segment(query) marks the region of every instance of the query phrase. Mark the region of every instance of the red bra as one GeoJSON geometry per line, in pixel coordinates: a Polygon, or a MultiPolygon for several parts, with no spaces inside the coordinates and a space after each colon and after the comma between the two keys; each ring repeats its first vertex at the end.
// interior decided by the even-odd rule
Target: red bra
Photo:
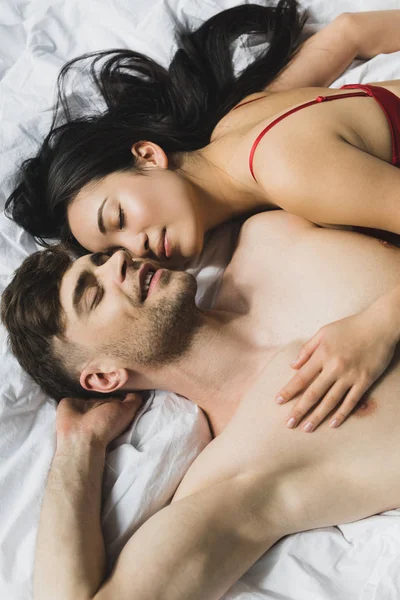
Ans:
{"type": "MultiPolygon", "coordinates": [[[[368,96],[372,97],[378,102],[386,116],[390,127],[392,143],[392,164],[400,168],[400,98],[385,88],[371,85],[352,84],[343,86],[339,89],[360,89],[364,91],[358,93],[342,94],[327,96],[319,96],[315,99],[293,108],[278,117],[262,130],[253,143],[249,156],[249,168],[254,180],[257,181],[254,174],[253,165],[254,154],[259,143],[268,131],[278,123],[287,117],[296,112],[309,106],[326,101],[331,101],[358,96],[368,96]]],[[[262,99],[256,98],[237,105],[234,110],[247,104],[262,99]]]]}

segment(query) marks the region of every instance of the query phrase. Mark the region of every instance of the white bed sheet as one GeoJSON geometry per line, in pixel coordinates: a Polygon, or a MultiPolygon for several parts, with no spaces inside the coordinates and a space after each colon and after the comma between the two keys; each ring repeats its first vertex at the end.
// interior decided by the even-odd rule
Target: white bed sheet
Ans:
{"type": "MultiPolygon", "coordinates": [[[[56,75],[65,61],[83,52],[110,47],[130,47],[148,54],[161,62],[167,62],[173,46],[171,13],[201,22],[219,10],[238,4],[233,0],[89,0],[0,0],[0,206],[12,187],[7,179],[21,159],[33,153],[48,125],[56,75]]],[[[293,600],[396,600],[400,597],[400,519],[397,510],[352,524],[299,534],[281,541],[246,574],[225,596],[226,600],[266,599],[293,600]]],[[[30,600],[34,546],[41,500],[48,468],[54,448],[54,407],[21,370],[6,348],[4,331],[0,330],[0,598],[8,600],[30,600]]],[[[190,463],[210,439],[205,419],[195,406],[174,394],[160,393],[150,401],[138,423],[119,440],[109,456],[104,488],[103,522],[111,561],[137,526],[167,502],[190,463]]],[[[35,249],[32,239],[0,214],[0,292],[23,257],[35,249]]],[[[400,8],[400,0],[304,0],[300,3],[311,10],[309,30],[333,19],[339,12],[385,8],[400,8]]],[[[337,84],[400,78],[400,54],[380,57],[355,67],[340,79],[337,84]]],[[[211,242],[206,259],[213,266],[197,270],[201,286],[199,300],[207,304],[210,300],[208,284],[220,275],[225,257],[211,242]]],[[[227,251],[231,243],[229,227],[225,232],[227,251]]]]}

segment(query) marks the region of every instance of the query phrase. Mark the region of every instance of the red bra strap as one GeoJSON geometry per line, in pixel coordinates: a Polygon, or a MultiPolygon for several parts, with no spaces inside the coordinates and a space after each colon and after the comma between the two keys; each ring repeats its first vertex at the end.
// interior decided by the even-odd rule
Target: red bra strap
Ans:
{"type": "Polygon", "coordinates": [[[259,134],[254,142],[249,155],[249,168],[253,178],[257,183],[253,168],[253,160],[255,152],[259,143],[266,133],[270,131],[275,125],[287,117],[302,109],[315,104],[327,101],[330,101],[357,96],[361,96],[372,95],[365,92],[340,94],[328,96],[319,96],[313,100],[293,108],[275,119],[266,127],[259,134]]]}
{"type": "Polygon", "coordinates": [[[241,103],[234,107],[232,110],[233,111],[247,104],[260,100],[265,98],[267,96],[260,96],[262,97],[255,98],[241,103]]]}

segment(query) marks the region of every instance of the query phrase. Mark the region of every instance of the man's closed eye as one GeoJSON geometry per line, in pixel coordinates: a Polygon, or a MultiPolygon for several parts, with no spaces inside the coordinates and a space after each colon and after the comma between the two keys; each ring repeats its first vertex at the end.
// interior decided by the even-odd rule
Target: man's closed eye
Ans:
{"type": "Polygon", "coordinates": [[[91,254],[89,258],[90,258],[91,263],[96,266],[100,266],[107,262],[110,257],[110,253],[104,252],[96,252],[91,254]]]}
{"type": "Polygon", "coordinates": [[[90,290],[93,299],[92,300],[90,304],[90,311],[94,310],[100,303],[104,295],[104,288],[97,283],[96,285],[91,287],[90,290]],[[95,290],[94,295],[93,294],[93,290],[95,290]]]}

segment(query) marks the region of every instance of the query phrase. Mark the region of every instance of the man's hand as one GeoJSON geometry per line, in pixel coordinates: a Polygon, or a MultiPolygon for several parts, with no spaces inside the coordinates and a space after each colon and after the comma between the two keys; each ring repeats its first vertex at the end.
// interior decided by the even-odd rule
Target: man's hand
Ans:
{"type": "Polygon", "coordinates": [[[125,430],[136,414],[141,404],[140,396],[129,393],[124,400],[119,399],[89,400],[65,398],[59,404],[56,415],[57,437],[57,447],[50,471],[43,503],[36,550],[34,585],[34,597],[44,600],[61,600],[75,598],[86,600],[94,598],[105,577],[106,563],[100,516],[102,479],[107,445],[125,430]]]}
{"type": "Polygon", "coordinates": [[[110,442],[121,434],[129,425],[135,416],[142,403],[142,399],[138,394],[130,393],[122,400],[118,398],[108,398],[104,400],[91,400],[64,398],[60,403],[57,410],[57,442],[59,446],[65,441],[78,436],[89,441],[96,441],[105,448],[110,442]]]}
{"type": "Polygon", "coordinates": [[[311,432],[340,404],[330,420],[330,427],[339,427],[352,411],[369,388],[384,371],[392,359],[397,341],[393,333],[393,328],[376,318],[376,312],[367,310],[362,313],[332,323],[320,329],[315,336],[303,345],[297,358],[291,366],[298,370],[286,386],[277,394],[276,401],[280,404],[286,403],[300,393],[304,392],[291,411],[286,421],[287,427],[292,428],[297,426],[313,407],[318,406],[307,417],[303,425],[303,431],[311,432]]]}

